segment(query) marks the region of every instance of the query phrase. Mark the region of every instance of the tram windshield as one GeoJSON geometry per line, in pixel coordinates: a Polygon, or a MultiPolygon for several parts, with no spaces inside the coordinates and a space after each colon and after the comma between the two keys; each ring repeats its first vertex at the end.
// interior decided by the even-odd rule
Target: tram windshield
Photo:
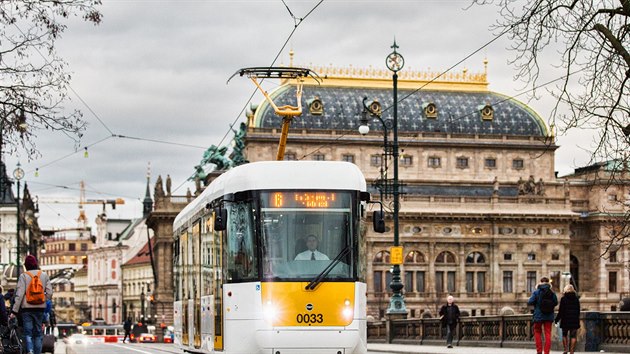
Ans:
{"type": "Polygon", "coordinates": [[[261,206],[263,279],[310,281],[316,278],[320,280],[339,280],[352,279],[355,272],[353,264],[355,253],[353,234],[353,211],[352,204],[353,196],[351,192],[335,191],[277,191],[260,193],[261,206]]]}

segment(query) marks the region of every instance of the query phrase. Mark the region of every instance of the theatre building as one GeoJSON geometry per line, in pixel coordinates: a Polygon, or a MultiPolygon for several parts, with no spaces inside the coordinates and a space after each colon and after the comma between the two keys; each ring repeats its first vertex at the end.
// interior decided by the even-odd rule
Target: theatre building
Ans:
{"type": "MultiPolygon", "coordinates": [[[[461,310],[472,316],[529,312],[525,303],[543,275],[550,278],[556,291],[570,282],[577,286],[584,310],[612,310],[630,290],[628,270],[622,265],[629,260],[628,249],[615,244],[604,257],[599,257],[608,245],[601,242],[623,231],[619,222],[628,211],[629,177],[625,169],[611,161],[576,170],[573,175],[556,177],[555,152],[558,148],[553,131],[531,106],[488,89],[487,65],[484,61],[484,70],[478,73],[463,71],[449,73],[429,83],[439,73],[399,71],[398,100],[399,180],[403,184],[400,211],[400,242],[403,247],[404,261],[400,268],[408,317],[434,317],[448,294],[454,295],[461,310]],[[607,177],[615,171],[616,182],[609,185],[607,177]]],[[[393,174],[392,156],[384,151],[384,141],[392,142],[393,97],[392,73],[385,69],[311,67],[323,80],[304,79],[302,99],[303,113],[292,121],[284,160],[340,160],[355,163],[363,172],[373,199],[383,198],[385,207],[392,210],[391,186],[393,174]],[[358,131],[361,118],[367,118],[371,132],[362,136],[358,131]],[[381,121],[364,108],[380,106],[381,121]]],[[[368,252],[368,311],[375,319],[383,316],[389,304],[391,271],[389,248],[393,245],[393,223],[390,216],[384,235],[367,228],[368,252]]],[[[276,115],[268,101],[262,101],[247,112],[246,156],[249,162],[275,160],[283,119],[276,115]]],[[[277,106],[296,105],[296,82],[284,81],[269,94],[277,106]]]]}

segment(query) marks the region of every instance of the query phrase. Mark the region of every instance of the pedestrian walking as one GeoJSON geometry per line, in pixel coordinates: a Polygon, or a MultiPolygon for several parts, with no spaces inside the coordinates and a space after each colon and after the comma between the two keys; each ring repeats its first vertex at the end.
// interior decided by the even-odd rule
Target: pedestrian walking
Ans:
{"type": "Polygon", "coordinates": [[[6,294],[4,294],[4,299],[10,302],[9,309],[13,308],[15,299],[14,300],[15,289],[11,289],[8,289],[6,294]]]}
{"type": "Polygon", "coordinates": [[[132,326],[132,322],[130,317],[128,317],[124,323],[123,327],[125,334],[122,342],[125,343],[125,342],[128,337],[131,342],[131,337],[130,337],[132,326]]]}
{"type": "Polygon", "coordinates": [[[453,336],[458,322],[460,317],[460,311],[458,307],[454,302],[454,297],[450,295],[447,298],[447,303],[441,307],[439,313],[441,321],[442,327],[446,327],[447,333],[447,348],[453,348],[452,344],[453,340],[453,336]]]}
{"type": "Polygon", "coordinates": [[[46,326],[50,327],[51,326],[50,321],[50,316],[52,311],[53,305],[52,301],[53,300],[50,299],[46,300],[46,304],[44,312],[43,322],[46,326]]]}
{"type": "Polygon", "coordinates": [[[11,319],[15,318],[18,314],[21,314],[23,325],[23,332],[26,345],[27,354],[41,354],[43,335],[42,328],[44,313],[46,306],[46,300],[52,298],[53,290],[48,275],[39,269],[37,259],[32,255],[27,255],[25,259],[24,264],[26,271],[20,275],[15,293],[15,302],[10,315],[11,319]]]}
{"type": "Polygon", "coordinates": [[[563,289],[563,296],[560,301],[559,309],[555,319],[556,324],[560,323],[560,327],[562,331],[563,354],[571,353],[569,354],[574,354],[575,347],[577,342],[577,331],[580,327],[580,303],[575,290],[573,286],[570,284],[563,289]]]}
{"type": "Polygon", "coordinates": [[[549,354],[551,347],[551,330],[554,319],[554,310],[558,303],[556,294],[552,291],[551,286],[547,277],[543,277],[528,301],[528,305],[534,306],[533,320],[534,328],[534,333],[536,348],[538,354],[549,354]],[[543,345],[542,341],[543,331],[545,341],[543,350],[543,345]]]}
{"type": "Polygon", "coordinates": [[[2,326],[8,326],[8,315],[5,300],[3,295],[2,297],[2,293],[3,291],[1,285],[0,287],[0,331],[2,328],[2,326]]]}

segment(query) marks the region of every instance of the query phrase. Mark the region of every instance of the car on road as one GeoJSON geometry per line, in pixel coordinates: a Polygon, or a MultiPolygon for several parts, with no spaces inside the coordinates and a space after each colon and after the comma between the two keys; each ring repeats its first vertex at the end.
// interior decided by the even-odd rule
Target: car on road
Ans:
{"type": "Polygon", "coordinates": [[[89,344],[89,337],[86,336],[82,334],[76,333],[75,333],[63,339],[64,342],[70,345],[81,345],[89,344]]]}
{"type": "Polygon", "coordinates": [[[163,340],[164,343],[173,343],[174,339],[174,327],[172,326],[168,326],[168,327],[164,329],[163,340]]]}
{"type": "Polygon", "coordinates": [[[157,338],[156,335],[148,333],[143,333],[138,336],[137,338],[137,342],[140,343],[155,343],[157,342],[157,338]]]}

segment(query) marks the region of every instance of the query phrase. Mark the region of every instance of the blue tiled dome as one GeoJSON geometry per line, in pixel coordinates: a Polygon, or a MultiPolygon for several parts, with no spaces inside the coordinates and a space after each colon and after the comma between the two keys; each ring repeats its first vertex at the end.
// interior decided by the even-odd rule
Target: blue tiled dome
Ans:
{"type": "MultiPolygon", "coordinates": [[[[480,92],[452,91],[398,90],[398,116],[400,132],[441,132],[471,134],[497,135],[548,136],[546,125],[539,115],[523,103],[500,94],[488,91],[480,92]],[[425,108],[428,103],[433,103],[437,109],[437,118],[426,118],[425,108]],[[491,105],[493,112],[492,119],[482,119],[481,110],[485,105],[491,105]]],[[[302,115],[294,118],[291,127],[295,129],[317,129],[354,130],[358,128],[362,109],[362,99],[366,96],[371,100],[377,99],[382,104],[384,120],[391,119],[393,114],[392,105],[392,89],[379,89],[348,87],[305,86],[303,88],[302,102],[303,110],[302,115]],[[317,96],[324,107],[322,115],[313,115],[309,110],[308,102],[317,96]]],[[[272,107],[265,101],[256,110],[254,118],[254,126],[264,128],[279,128],[283,119],[275,114],[272,107]]],[[[283,85],[270,94],[277,105],[295,105],[295,85],[283,85]]],[[[371,130],[381,130],[381,125],[373,122],[371,130]]]]}

